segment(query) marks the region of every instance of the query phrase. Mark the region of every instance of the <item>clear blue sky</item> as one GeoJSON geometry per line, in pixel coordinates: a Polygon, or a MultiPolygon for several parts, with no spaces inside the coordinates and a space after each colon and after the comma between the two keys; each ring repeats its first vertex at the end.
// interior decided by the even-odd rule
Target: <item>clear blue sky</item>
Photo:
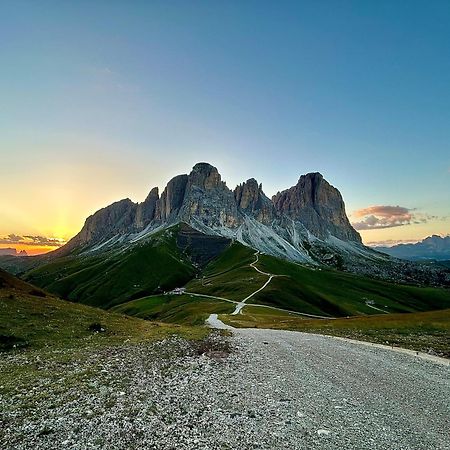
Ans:
{"type": "Polygon", "coordinates": [[[446,0],[416,1],[185,1],[2,1],[0,5],[0,205],[0,233],[36,233],[67,237],[80,227],[86,216],[102,206],[125,196],[141,202],[152,185],[163,186],[172,175],[187,171],[200,159],[216,164],[230,187],[250,177],[258,178],[269,196],[296,183],[301,173],[319,171],[344,194],[348,212],[376,205],[401,205],[425,221],[388,229],[364,231],[364,239],[412,239],[431,232],[450,233],[450,110],[450,2],[446,0]]]}

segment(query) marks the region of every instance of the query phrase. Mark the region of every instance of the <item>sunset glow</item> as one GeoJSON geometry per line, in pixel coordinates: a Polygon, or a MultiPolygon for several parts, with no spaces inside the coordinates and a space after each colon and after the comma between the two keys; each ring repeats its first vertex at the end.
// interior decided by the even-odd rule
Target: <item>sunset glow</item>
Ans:
{"type": "MultiPolygon", "coordinates": [[[[283,8],[273,3],[257,9],[231,2],[220,5],[220,15],[198,4],[165,6],[164,11],[150,2],[139,2],[130,10],[124,2],[107,11],[101,3],[91,5],[89,25],[76,19],[84,16],[75,5],[48,10],[37,3],[15,5],[7,27],[1,27],[0,116],[0,235],[17,234],[57,236],[67,241],[79,231],[88,215],[124,197],[141,203],[153,186],[163,188],[169,179],[202,160],[219,167],[230,189],[252,176],[262,183],[268,197],[295,184],[301,174],[318,171],[343,194],[348,214],[366,242],[419,240],[431,234],[450,234],[450,118],[447,59],[441,56],[450,54],[447,10],[434,7],[404,11],[401,2],[389,9],[379,2],[364,2],[348,8],[330,5],[327,11],[304,4],[283,8]],[[107,33],[121,28],[120,44],[107,33]],[[253,33],[241,24],[253,22],[253,33]],[[410,43],[421,41],[420,52],[410,43]]],[[[34,253],[50,247],[34,248],[14,246],[34,253]]]]}

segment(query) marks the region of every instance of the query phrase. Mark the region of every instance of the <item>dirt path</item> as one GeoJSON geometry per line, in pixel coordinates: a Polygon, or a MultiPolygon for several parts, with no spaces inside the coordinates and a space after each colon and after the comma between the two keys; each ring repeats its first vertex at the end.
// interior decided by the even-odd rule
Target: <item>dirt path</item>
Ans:
{"type": "MultiPolygon", "coordinates": [[[[198,297],[208,298],[225,301],[236,305],[235,310],[230,314],[233,315],[241,314],[242,310],[247,304],[246,302],[251,298],[266,288],[274,277],[285,275],[277,275],[264,272],[257,267],[256,266],[259,260],[259,250],[255,254],[255,260],[249,266],[251,267],[261,274],[269,277],[267,281],[260,288],[253,292],[241,301],[237,301],[222,297],[195,293],[188,291],[185,292],[186,295],[190,295],[198,297]]],[[[328,319],[335,319],[335,317],[318,315],[298,312],[267,305],[251,303],[251,307],[262,307],[297,315],[313,318],[328,319]]],[[[212,316],[218,316],[215,314],[211,314],[205,323],[208,323],[212,316]]]]}
{"type": "Polygon", "coordinates": [[[229,339],[231,351],[227,356],[198,355],[190,343],[178,338],[102,348],[93,348],[87,353],[69,350],[63,363],[56,363],[51,357],[39,358],[36,352],[11,353],[0,358],[0,371],[19,373],[12,389],[0,385],[0,449],[6,450],[88,449],[143,450],[169,449],[186,450],[252,449],[267,450],[433,450],[450,448],[448,425],[450,398],[450,368],[405,354],[318,335],[276,330],[237,329],[227,338],[216,335],[211,343],[229,339]],[[39,372],[31,385],[28,378],[31,372],[17,371],[21,368],[39,372]]]}
{"type": "Polygon", "coordinates": [[[252,293],[240,302],[237,305],[235,309],[232,313],[232,315],[236,315],[241,313],[242,309],[245,307],[246,303],[247,299],[248,300],[258,293],[265,289],[275,275],[268,273],[262,271],[255,266],[255,265],[259,260],[259,251],[256,251],[254,255],[256,256],[256,260],[249,265],[258,272],[264,275],[269,277],[269,279],[265,282],[263,286],[252,293]]]}

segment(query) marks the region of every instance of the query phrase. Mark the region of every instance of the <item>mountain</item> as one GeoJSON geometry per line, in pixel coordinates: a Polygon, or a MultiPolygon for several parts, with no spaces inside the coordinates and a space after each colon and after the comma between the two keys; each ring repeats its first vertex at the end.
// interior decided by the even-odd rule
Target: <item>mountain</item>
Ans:
{"type": "Polygon", "coordinates": [[[26,251],[24,250],[17,252],[18,251],[14,248],[0,248],[0,256],[28,256],[26,251]]]}
{"type": "Polygon", "coordinates": [[[179,175],[170,180],[160,196],[157,188],[153,188],[144,202],[137,204],[128,199],[124,199],[98,211],[87,219],[83,228],[70,242],[56,252],[61,256],[74,251],[113,246],[139,240],[162,228],[183,222],[206,234],[218,235],[235,240],[266,253],[299,262],[315,263],[330,259],[328,249],[333,248],[340,253],[366,253],[372,256],[376,253],[363,246],[359,235],[349,223],[341,194],[318,173],[312,173],[301,176],[296,186],[279,193],[270,200],[263,192],[262,185],[252,178],[241,184],[233,190],[229,189],[216,168],[206,163],[197,163],[189,174],[179,175]]]}
{"type": "Polygon", "coordinates": [[[400,244],[390,247],[376,247],[376,250],[398,258],[414,261],[427,260],[435,260],[439,261],[450,260],[450,236],[443,237],[436,235],[432,235],[417,243],[413,244],[400,244]]]}

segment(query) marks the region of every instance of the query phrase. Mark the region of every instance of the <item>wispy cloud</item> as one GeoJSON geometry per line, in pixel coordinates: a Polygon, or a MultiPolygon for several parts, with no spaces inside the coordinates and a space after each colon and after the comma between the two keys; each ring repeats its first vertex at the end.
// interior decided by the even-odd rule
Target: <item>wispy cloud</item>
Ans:
{"type": "Polygon", "coordinates": [[[24,237],[13,234],[9,234],[8,236],[4,237],[0,237],[0,243],[3,244],[8,244],[17,243],[23,241],[24,237]]]}
{"type": "Polygon", "coordinates": [[[419,213],[414,209],[400,206],[380,205],[375,205],[355,211],[352,216],[360,220],[352,223],[353,227],[358,230],[382,229],[414,224],[420,224],[425,223],[431,220],[438,219],[438,217],[423,213],[419,213]]]}
{"type": "Polygon", "coordinates": [[[420,241],[419,239],[386,239],[388,240],[372,241],[365,242],[365,245],[372,247],[377,247],[381,246],[385,247],[389,247],[400,244],[412,244],[416,243],[420,241]]]}
{"type": "Polygon", "coordinates": [[[21,236],[14,234],[10,234],[6,236],[0,237],[0,244],[14,245],[15,244],[34,246],[50,246],[59,247],[65,244],[65,241],[60,239],[41,236],[37,236],[27,235],[21,236]]]}

